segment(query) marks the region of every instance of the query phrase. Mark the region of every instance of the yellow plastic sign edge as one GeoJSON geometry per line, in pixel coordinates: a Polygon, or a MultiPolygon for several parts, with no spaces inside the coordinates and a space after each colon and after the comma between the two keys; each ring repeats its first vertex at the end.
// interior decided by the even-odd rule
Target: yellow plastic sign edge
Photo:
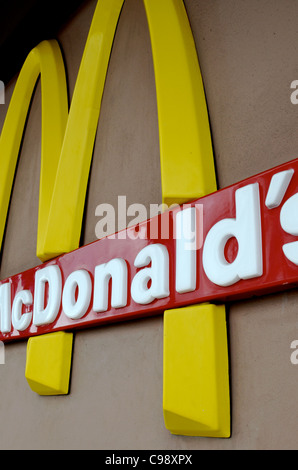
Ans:
{"type": "Polygon", "coordinates": [[[52,196],[68,115],[68,102],[65,69],[60,47],[56,41],[43,41],[30,52],[21,70],[12,95],[0,139],[0,247],[2,247],[3,238],[12,188],[21,144],[27,117],[32,97],[39,75],[41,79],[42,117],[42,134],[40,184],[37,251],[39,251],[44,239],[48,213],[52,196]]]}
{"type": "Polygon", "coordinates": [[[42,396],[50,396],[67,395],[69,391],[73,344],[73,334],[63,331],[30,338],[27,344],[27,358],[26,363],[25,376],[29,385],[32,390],[42,396]]]}
{"type": "Polygon", "coordinates": [[[163,384],[163,405],[165,424],[166,428],[174,434],[192,436],[226,438],[230,437],[230,414],[229,373],[227,333],[225,306],[217,306],[210,304],[201,304],[184,308],[165,311],[164,322],[164,361],[163,384]]]}
{"type": "MultiPolygon", "coordinates": [[[[213,153],[207,108],[201,74],[193,37],[183,2],[178,0],[144,0],[149,25],[155,71],[160,137],[161,170],[163,202],[169,205],[176,203],[180,204],[206,195],[217,190],[213,153]]],[[[164,315],[163,409],[166,428],[174,434],[193,436],[229,438],[231,433],[230,413],[229,368],[225,307],[205,304],[167,311],[164,315]]]]}
{"type": "Polygon", "coordinates": [[[203,196],[216,190],[216,179],[213,158],[213,154],[209,123],[203,84],[193,36],[183,1],[179,0],[144,0],[148,21],[151,40],[155,73],[159,126],[161,170],[163,203],[170,205],[176,203],[180,204],[203,196]]]}
{"type": "Polygon", "coordinates": [[[78,248],[79,244],[88,182],[103,93],[113,41],[124,0],[99,0],[94,15],[85,48],[76,83],[71,105],[56,178],[51,205],[48,218],[44,247],[39,255],[46,259],[51,258],[62,253],[66,253],[78,248]]]}

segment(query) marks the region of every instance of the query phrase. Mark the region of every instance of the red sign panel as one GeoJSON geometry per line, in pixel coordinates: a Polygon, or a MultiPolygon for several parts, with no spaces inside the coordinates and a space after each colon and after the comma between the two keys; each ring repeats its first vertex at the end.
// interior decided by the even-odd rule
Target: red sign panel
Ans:
{"type": "Polygon", "coordinates": [[[0,340],[5,342],[60,330],[75,330],[115,322],[133,319],[161,313],[165,310],[205,302],[223,303],[235,300],[257,296],[295,287],[298,283],[298,159],[290,162],[149,220],[139,225],[98,241],[32,269],[2,281],[0,285],[0,340]]]}

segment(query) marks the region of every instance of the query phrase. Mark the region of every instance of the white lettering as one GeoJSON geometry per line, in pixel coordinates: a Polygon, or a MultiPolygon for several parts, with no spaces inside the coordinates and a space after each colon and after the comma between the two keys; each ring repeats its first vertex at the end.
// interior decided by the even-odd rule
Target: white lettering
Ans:
{"type": "Polygon", "coordinates": [[[139,304],[146,305],[152,302],[156,299],[160,299],[169,296],[169,255],[166,247],[160,244],[146,246],[136,257],[134,265],[138,268],[143,268],[151,263],[151,267],[147,267],[136,274],[132,282],[131,289],[131,294],[134,301],[139,304]],[[150,281],[151,283],[149,288],[150,281]]]}
{"type": "Polygon", "coordinates": [[[32,293],[28,290],[22,290],[16,294],[13,304],[12,311],[12,323],[14,328],[19,331],[23,331],[27,329],[31,323],[32,317],[32,312],[29,312],[22,314],[22,309],[23,305],[29,307],[33,302],[32,293]]]}
{"type": "Polygon", "coordinates": [[[114,259],[107,263],[100,265],[95,268],[94,293],[94,297],[93,310],[96,312],[104,312],[108,310],[109,286],[110,279],[112,282],[112,287],[111,304],[112,308],[120,308],[127,305],[127,263],[122,259],[114,259]]]}
{"type": "Polygon", "coordinates": [[[259,184],[256,183],[237,190],[235,195],[236,203],[236,219],[223,219],[213,226],[206,237],[203,254],[203,267],[208,278],[214,283],[220,286],[230,286],[242,279],[248,279],[261,276],[263,272],[262,251],[262,241],[259,190],[259,184]],[[225,246],[228,240],[234,237],[238,240],[238,253],[236,258],[232,263],[228,263],[225,257],[224,252],[225,246]]]}
{"type": "Polygon", "coordinates": [[[196,239],[196,208],[192,207],[178,212],[176,216],[176,291],[180,294],[193,291],[196,289],[196,266],[197,262],[196,239]]]}
{"type": "Polygon", "coordinates": [[[265,203],[266,207],[270,209],[274,209],[280,205],[285,195],[290,183],[294,173],[293,169],[288,170],[284,171],[274,174],[271,180],[265,203]]]}
{"type": "Polygon", "coordinates": [[[33,322],[35,326],[40,326],[49,324],[55,321],[59,311],[61,302],[62,281],[61,272],[58,266],[51,265],[37,271],[35,275],[34,305],[33,312],[33,322]],[[45,289],[46,283],[48,286],[48,295],[47,304],[45,308],[45,289]]]}
{"type": "Polygon", "coordinates": [[[88,272],[84,270],[79,270],[73,272],[67,279],[64,286],[62,300],[62,305],[63,311],[68,318],[75,320],[82,318],[86,313],[90,304],[91,298],[92,288],[92,284],[90,276],[88,272]]]}
{"type": "Polygon", "coordinates": [[[4,333],[9,333],[11,330],[11,287],[10,283],[5,283],[0,286],[0,303],[1,325],[1,331],[4,335],[4,333]]]}
{"type": "MultiPolygon", "coordinates": [[[[298,235],[298,219],[297,215],[298,201],[298,193],[296,193],[286,201],[281,210],[280,216],[280,220],[281,226],[286,233],[296,236],[298,235]]],[[[294,263],[296,265],[298,265],[298,242],[294,241],[283,245],[283,251],[287,259],[294,263]]]]}

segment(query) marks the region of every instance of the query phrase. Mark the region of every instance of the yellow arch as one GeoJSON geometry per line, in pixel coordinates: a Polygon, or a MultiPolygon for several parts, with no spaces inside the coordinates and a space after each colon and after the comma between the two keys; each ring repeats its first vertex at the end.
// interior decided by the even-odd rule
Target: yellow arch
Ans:
{"type": "MultiPolygon", "coordinates": [[[[149,24],[155,72],[159,125],[162,188],[163,202],[169,204],[182,203],[199,198],[217,190],[209,123],[202,80],[193,38],[183,2],[179,0],[144,0],[149,24]]],[[[163,407],[166,428],[174,434],[197,436],[222,437],[226,438],[230,436],[229,376],[226,316],[225,307],[204,304],[184,308],[169,310],[164,313],[163,407]]]]}
{"type": "Polygon", "coordinates": [[[31,51],[26,60],[19,75],[8,110],[0,139],[0,246],[2,246],[3,236],[20,147],[30,104],[37,79],[41,75],[42,101],[42,139],[39,210],[37,245],[37,256],[43,261],[77,248],[79,244],[87,184],[105,79],[114,36],[118,20],[124,0],[103,0],[98,2],[84,52],[69,113],[68,112],[67,88],[64,64],[59,46],[56,41],[44,41],[31,51]]]}
{"type": "MultiPolygon", "coordinates": [[[[216,190],[216,182],[208,117],[202,80],[195,47],[183,0],[144,0],[150,31],[155,69],[158,110],[159,112],[160,150],[163,201],[169,205],[173,202],[180,203],[194,199],[216,190]]],[[[38,256],[44,259],[76,249],[79,243],[86,191],[101,102],[113,40],[124,0],[100,0],[97,5],[83,56],[72,102],[48,219],[48,227],[46,231],[45,246],[38,256]],[[61,201],[64,201],[63,214],[61,214],[61,201]]]]}
{"type": "MultiPolygon", "coordinates": [[[[20,74],[8,111],[0,141],[0,186],[0,236],[2,240],[18,153],[31,97],[39,73],[42,81],[42,161],[37,256],[43,261],[77,248],[79,244],[86,192],[102,97],[114,36],[124,0],[99,0],[94,15],[81,64],[68,117],[67,112],[67,96],[64,66],[58,44],[53,41],[40,43],[29,55],[20,74]]],[[[155,69],[160,138],[160,151],[163,201],[169,205],[173,202],[182,203],[216,190],[215,176],[208,118],[203,86],[193,38],[182,0],[144,0],[149,25],[155,69]]]]}
{"type": "Polygon", "coordinates": [[[169,205],[176,203],[182,203],[194,200],[217,190],[209,122],[203,84],[194,41],[186,11],[182,0],[144,0],[149,26],[154,64],[159,122],[161,173],[163,202],[169,205]]]}
{"type": "Polygon", "coordinates": [[[44,41],[31,51],[26,60],[21,71],[12,96],[0,138],[0,248],[2,244],[8,209],[17,162],[27,116],[34,89],[39,76],[41,76],[42,116],[42,137],[39,210],[38,233],[38,246],[44,237],[48,211],[51,199],[67,121],[68,112],[67,89],[64,64],[59,46],[56,41],[44,41]]]}
{"type": "Polygon", "coordinates": [[[86,193],[93,150],[97,129],[103,92],[113,41],[124,0],[99,0],[94,15],[84,52],[77,79],[73,96],[66,130],[57,174],[48,219],[46,234],[43,247],[37,255],[43,259],[48,259],[60,254],[72,251],[79,246],[86,193]]]}

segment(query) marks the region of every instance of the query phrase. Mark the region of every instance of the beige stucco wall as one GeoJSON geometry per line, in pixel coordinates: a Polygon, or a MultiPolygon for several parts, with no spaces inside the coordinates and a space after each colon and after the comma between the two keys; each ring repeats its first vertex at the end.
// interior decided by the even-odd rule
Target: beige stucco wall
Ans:
{"type": "MultiPolygon", "coordinates": [[[[75,340],[70,396],[47,398],[34,395],[25,380],[26,342],[11,344],[6,347],[6,364],[0,367],[0,449],[38,448],[157,449],[251,449],[297,448],[297,425],[298,415],[296,395],[298,367],[290,363],[290,343],[298,337],[298,294],[294,291],[234,304],[228,307],[229,340],[231,369],[232,437],[226,440],[172,436],[164,427],[162,409],[162,377],[163,321],[160,317],[76,333],[75,340]]],[[[298,156],[298,108],[290,102],[290,83],[298,77],[298,33],[297,26],[298,4],[293,0],[274,2],[270,0],[185,0],[197,47],[209,108],[219,186],[223,187],[298,156]]],[[[148,205],[161,202],[157,117],[154,76],[149,36],[143,4],[138,0],[126,0],[113,48],[94,153],[82,240],[82,245],[95,240],[95,207],[102,202],[117,205],[117,195],[126,195],[128,204],[136,202],[148,205]]],[[[40,264],[35,255],[40,157],[40,92],[38,87],[32,106],[13,192],[1,262],[1,279],[40,264]]],[[[58,37],[65,56],[71,96],[96,2],[88,0],[80,11],[65,27],[58,37]]],[[[3,123],[7,105],[0,105],[0,127],[3,123]]],[[[6,100],[8,104],[14,85],[14,80],[6,89],[6,100]]]]}

